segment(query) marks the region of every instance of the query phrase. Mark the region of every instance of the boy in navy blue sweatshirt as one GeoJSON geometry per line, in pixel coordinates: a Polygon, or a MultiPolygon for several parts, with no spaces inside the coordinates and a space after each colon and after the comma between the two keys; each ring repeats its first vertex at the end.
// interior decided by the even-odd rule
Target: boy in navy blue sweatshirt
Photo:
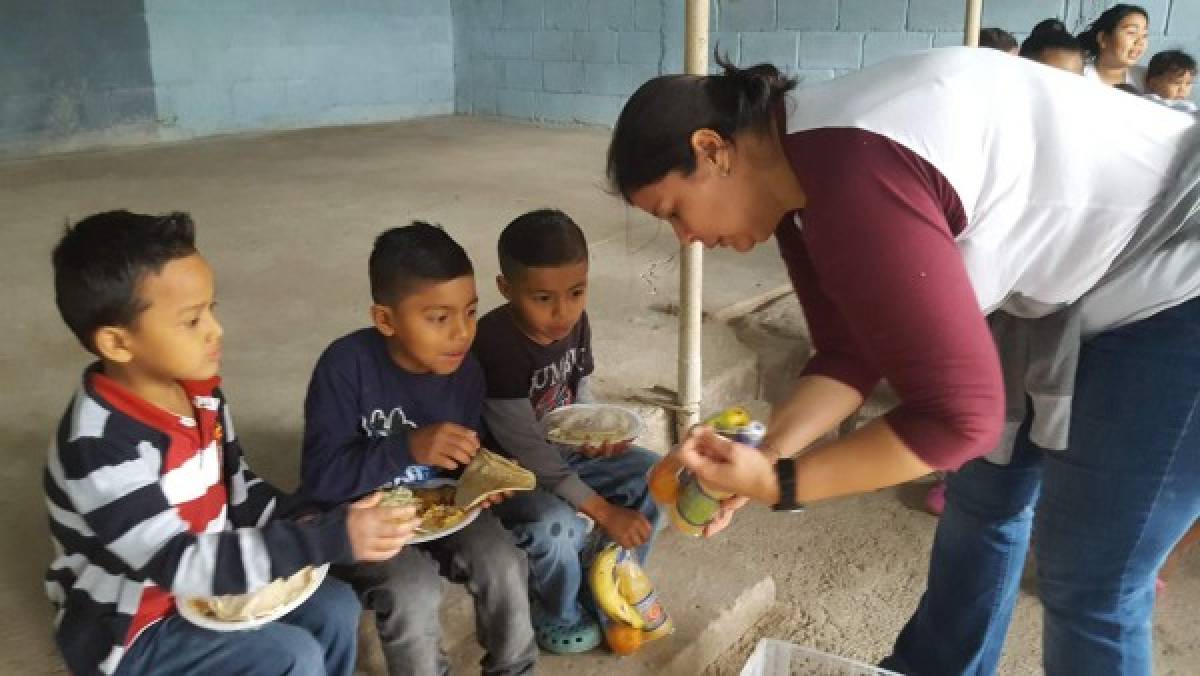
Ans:
{"type": "MultiPolygon", "coordinates": [[[[465,251],[440,228],[418,222],[389,230],[377,237],[369,262],[373,327],[352,332],[329,345],[313,371],[306,402],[302,478],[306,498],[325,507],[346,502],[385,487],[413,485],[468,464],[479,448],[479,433],[485,389],[481,368],[469,351],[476,332],[477,298],[472,265],[465,251]]],[[[391,675],[443,675],[448,666],[439,646],[440,576],[466,585],[474,597],[479,639],[487,653],[482,663],[484,675],[532,674],[537,652],[529,616],[526,559],[496,518],[486,511],[466,527],[451,536],[406,548],[386,562],[356,566],[346,572],[366,608],[373,609],[391,675]]]]}

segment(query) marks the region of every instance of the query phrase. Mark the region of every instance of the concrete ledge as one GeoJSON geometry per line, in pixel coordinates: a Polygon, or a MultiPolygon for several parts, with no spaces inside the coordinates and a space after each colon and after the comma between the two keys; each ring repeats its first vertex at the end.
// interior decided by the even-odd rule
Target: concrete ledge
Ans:
{"type": "MultiPolygon", "coordinates": [[[[676,625],[674,635],[649,644],[634,656],[620,658],[600,649],[582,655],[558,656],[543,653],[538,664],[538,673],[589,676],[637,676],[654,673],[658,676],[695,676],[736,642],[775,603],[776,587],[774,579],[743,568],[722,567],[718,573],[696,562],[707,561],[718,565],[720,542],[691,539],[670,530],[661,534],[649,566],[649,573],[676,625]]],[[[477,669],[482,652],[474,640],[469,600],[464,600],[464,606],[443,609],[443,628],[453,670],[457,673],[469,673],[477,669]]]]}

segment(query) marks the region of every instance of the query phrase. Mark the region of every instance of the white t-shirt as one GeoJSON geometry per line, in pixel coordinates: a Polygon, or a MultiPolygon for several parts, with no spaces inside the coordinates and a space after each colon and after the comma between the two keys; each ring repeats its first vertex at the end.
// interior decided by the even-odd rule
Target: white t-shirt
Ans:
{"type": "MultiPolygon", "coordinates": [[[[1139,65],[1133,65],[1126,72],[1125,83],[1133,87],[1140,93],[1146,92],[1146,67],[1139,65]]],[[[1094,62],[1087,62],[1084,67],[1084,76],[1101,84],[1105,84],[1095,67],[1094,62]]]]}
{"type": "MultiPolygon", "coordinates": [[[[855,127],[883,136],[911,150],[939,170],[956,191],[966,216],[966,226],[956,239],[981,310],[988,313],[1001,307],[1017,315],[1040,316],[1078,299],[1095,285],[1127,242],[1167,181],[1179,142],[1193,118],[1067,72],[993,50],[964,48],[941,48],[904,56],[794,93],[789,106],[788,132],[827,127],[855,127]]],[[[1169,293],[1186,299],[1200,291],[1200,269],[1173,275],[1169,293]]],[[[1160,308],[1165,291],[1151,283],[1135,302],[1160,308]]],[[[1120,317],[1133,318],[1140,308],[1120,308],[1120,317]]]]}

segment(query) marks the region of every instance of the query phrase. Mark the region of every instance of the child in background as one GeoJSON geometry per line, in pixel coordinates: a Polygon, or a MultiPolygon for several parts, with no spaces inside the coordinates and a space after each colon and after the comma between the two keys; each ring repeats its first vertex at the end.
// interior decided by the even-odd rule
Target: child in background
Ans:
{"type": "Polygon", "coordinates": [[[1180,50],[1165,50],[1154,55],[1148,64],[1146,81],[1147,89],[1146,97],[1160,104],[1188,113],[1197,113],[1197,106],[1191,99],[1191,91],[1197,68],[1196,60],[1190,55],[1180,50]]]}
{"type": "MultiPolygon", "coordinates": [[[[379,234],[368,261],[374,326],[355,331],[331,343],[314,368],[306,400],[302,473],[303,491],[311,501],[334,506],[382,488],[417,484],[468,464],[477,452],[485,387],[479,364],[469,351],[476,332],[477,296],[472,265],[465,251],[440,227],[418,222],[379,234]]],[[[538,654],[529,616],[527,560],[495,517],[487,510],[455,534],[408,547],[389,559],[339,572],[351,580],[365,607],[374,612],[389,672],[395,676],[438,676],[447,672],[447,659],[441,650],[439,613],[443,577],[466,586],[475,601],[477,638],[486,652],[482,665],[485,676],[531,674],[538,654]]]]}
{"type": "Polygon", "coordinates": [[[981,29],[979,35],[979,47],[996,49],[1007,53],[1011,55],[1017,55],[1018,51],[1018,44],[1014,36],[1000,28],[993,27],[981,29]]]}
{"type": "Polygon", "coordinates": [[[1051,18],[1038,23],[1021,45],[1019,55],[1041,63],[1073,73],[1082,75],[1084,70],[1084,51],[1081,42],[1067,30],[1066,26],[1059,20],[1051,18]]]}
{"type": "Polygon", "coordinates": [[[90,216],[67,230],[53,254],[56,303],[66,324],[98,361],[87,368],[50,449],[44,480],[55,559],[46,575],[45,588],[56,609],[56,638],[70,671],[77,674],[152,674],[350,675],[354,671],[360,606],[345,583],[329,577],[303,604],[278,620],[252,630],[217,632],[195,626],[175,612],[178,597],[244,594],[309,566],[390,558],[411,538],[416,524],[412,508],[372,508],[377,499],[295,521],[287,517],[292,500],[250,472],[217,377],[224,331],[215,317],[213,270],[195,248],[193,221],[184,213],[157,216],[115,211],[90,216]]]}
{"type": "Polygon", "coordinates": [[[501,273],[496,282],[507,303],[481,318],[475,350],[486,374],[488,392],[484,415],[489,433],[501,450],[513,456],[537,475],[538,490],[517,495],[495,510],[529,556],[536,636],[543,649],[557,654],[588,651],[602,640],[598,623],[580,603],[586,523],[576,512],[590,516],[602,536],[636,553],[644,562],[659,520],[659,512],[649,493],[645,475],[659,457],[645,450],[622,445],[575,449],[546,442],[538,423],[543,416],[564,405],[592,402],[587,380],[594,367],[587,312],[588,250],[583,231],[562,211],[543,209],[520,216],[506,227],[497,243],[501,273]]]}

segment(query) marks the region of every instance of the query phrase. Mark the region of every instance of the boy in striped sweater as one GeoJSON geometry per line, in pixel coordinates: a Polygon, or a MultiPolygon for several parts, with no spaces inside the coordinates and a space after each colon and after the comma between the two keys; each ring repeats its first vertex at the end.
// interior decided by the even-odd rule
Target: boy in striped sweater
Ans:
{"type": "Polygon", "coordinates": [[[97,360],[84,371],[81,385],[64,414],[48,456],[44,479],[52,543],[56,556],[46,576],[46,591],[56,609],[56,640],[74,674],[352,674],[360,607],[348,585],[330,578],[298,609],[254,631],[216,632],[192,625],[175,613],[176,598],[248,593],[308,566],[390,558],[411,538],[415,524],[413,510],[375,507],[378,496],[299,521],[286,518],[290,500],[247,468],[217,376],[223,331],[216,319],[212,270],[195,249],[193,221],[184,213],[159,217],[116,211],[93,215],[68,229],[53,254],[56,302],[66,324],[97,360]]]}

